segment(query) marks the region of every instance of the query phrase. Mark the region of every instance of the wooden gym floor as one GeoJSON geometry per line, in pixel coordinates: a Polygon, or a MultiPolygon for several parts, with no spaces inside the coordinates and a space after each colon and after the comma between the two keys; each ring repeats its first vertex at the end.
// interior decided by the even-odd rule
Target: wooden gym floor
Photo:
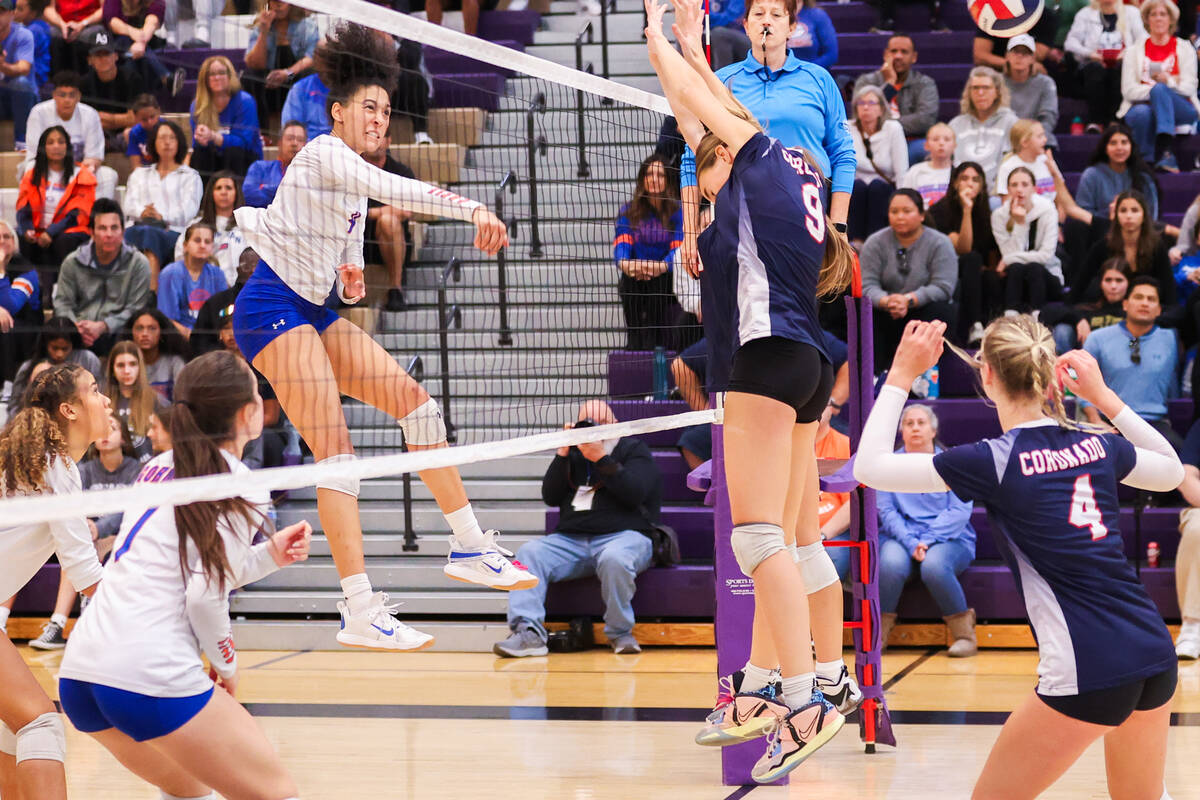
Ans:
{"type": "MultiPolygon", "coordinates": [[[[894,649],[884,656],[884,675],[899,746],[865,756],[854,725],[793,774],[791,787],[721,787],[719,751],[694,746],[692,738],[714,695],[715,652],[706,648],[648,648],[642,655],[617,657],[604,650],[514,661],[466,653],[243,652],[240,695],[272,739],[298,783],[304,800],[355,798],[470,799],[495,796],[565,800],[625,800],[629,798],[684,798],[691,800],[798,798],[846,799],[966,798],[1008,711],[1031,690],[1037,656],[1031,651],[984,651],[974,659],[949,660],[940,648],[894,649]]],[[[1200,799],[1200,662],[1181,665],[1167,771],[1168,786],[1175,800],[1200,799]]],[[[68,726],[68,774],[72,798],[91,800],[154,800],[159,794],[127,773],[103,749],[68,726]]],[[[1096,746],[1044,797],[1077,800],[1106,797],[1101,747],[1096,746]]],[[[23,647],[22,653],[52,697],[60,653],[39,653],[23,647]]]]}

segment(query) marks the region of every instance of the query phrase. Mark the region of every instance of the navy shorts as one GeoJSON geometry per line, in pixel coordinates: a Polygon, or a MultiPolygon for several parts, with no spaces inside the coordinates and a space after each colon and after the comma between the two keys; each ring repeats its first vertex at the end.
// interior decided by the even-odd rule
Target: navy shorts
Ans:
{"type": "Polygon", "coordinates": [[[93,733],[114,728],[139,742],[157,738],[173,732],[191,720],[206,706],[213,694],[213,688],[195,696],[162,698],[149,696],[89,682],[59,678],[59,695],[63,711],[76,729],[84,733],[93,733]]]}
{"type": "Polygon", "coordinates": [[[792,407],[797,412],[796,424],[812,423],[820,419],[828,402],[835,380],[834,369],[821,352],[811,345],[775,336],[770,336],[745,342],[735,353],[727,390],[767,397],[792,407]]]}
{"type": "Polygon", "coordinates": [[[281,280],[265,261],[260,260],[253,274],[237,297],[233,317],[234,337],[243,355],[250,363],[272,341],[293,328],[310,324],[320,335],[340,317],[335,311],[322,305],[315,304],[301,297],[281,280]]]}

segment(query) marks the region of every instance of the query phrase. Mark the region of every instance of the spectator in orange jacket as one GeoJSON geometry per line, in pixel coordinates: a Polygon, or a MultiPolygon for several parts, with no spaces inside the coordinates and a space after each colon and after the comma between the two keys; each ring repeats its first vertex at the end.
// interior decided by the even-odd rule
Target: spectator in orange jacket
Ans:
{"type": "Polygon", "coordinates": [[[39,139],[33,167],[26,172],[21,181],[16,205],[18,234],[21,254],[38,266],[40,279],[44,287],[52,286],[61,263],[70,253],[90,239],[89,219],[96,196],[97,179],[90,169],[74,162],[69,133],[61,126],[52,126],[44,131],[39,139]]]}

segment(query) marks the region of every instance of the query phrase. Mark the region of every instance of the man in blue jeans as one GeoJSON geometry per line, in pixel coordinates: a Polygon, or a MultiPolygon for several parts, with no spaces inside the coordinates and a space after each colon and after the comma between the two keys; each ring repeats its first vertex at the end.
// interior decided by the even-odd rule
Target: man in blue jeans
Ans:
{"type": "Polygon", "coordinates": [[[38,101],[36,84],[33,73],[33,63],[35,59],[35,41],[32,33],[24,26],[14,21],[14,0],[0,0],[0,49],[4,55],[0,62],[0,119],[14,121],[14,137],[19,149],[23,149],[26,139],[26,124],[31,110],[38,101]]]}
{"type": "MultiPolygon", "coordinates": [[[[663,481],[646,444],[638,439],[624,438],[559,449],[543,477],[542,494],[545,504],[561,509],[556,532],[521,546],[516,558],[540,580],[536,588],[509,592],[508,621],[512,634],[492,648],[502,658],[547,655],[547,634],[544,626],[546,593],[549,583],[595,575],[599,578],[604,606],[605,633],[615,654],[638,654],[641,649],[632,632],[634,621],[632,605],[636,577],[651,565],[653,550],[650,538],[644,533],[659,516],[663,481]]],[[[617,421],[609,405],[594,399],[581,404],[576,421],[563,426],[569,429],[586,421],[596,425],[611,424],[617,421]]]]}

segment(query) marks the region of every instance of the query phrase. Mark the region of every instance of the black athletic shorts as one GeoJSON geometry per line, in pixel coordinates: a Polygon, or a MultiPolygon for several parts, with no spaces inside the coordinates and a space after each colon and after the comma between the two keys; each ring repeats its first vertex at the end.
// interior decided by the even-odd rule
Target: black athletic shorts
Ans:
{"type": "Polygon", "coordinates": [[[1051,708],[1073,719],[1095,724],[1113,727],[1119,726],[1135,711],[1146,711],[1158,708],[1170,701],[1175,693],[1177,682],[1177,668],[1173,666],[1163,672],[1153,676],[1117,686],[1069,696],[1049,696],[1038,693],[1038,697],[1051,708]]]}
{"type": "Polygon", "coordinates": [[[774,336],[752,340],[739,347],[734,354],[731,373],[727,391],[758,395],[779,401],[796,410],[797,423],[810,423],[819,420],[829,400],[835,379],[834,368],[813,345],[774,336]]]}

